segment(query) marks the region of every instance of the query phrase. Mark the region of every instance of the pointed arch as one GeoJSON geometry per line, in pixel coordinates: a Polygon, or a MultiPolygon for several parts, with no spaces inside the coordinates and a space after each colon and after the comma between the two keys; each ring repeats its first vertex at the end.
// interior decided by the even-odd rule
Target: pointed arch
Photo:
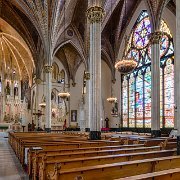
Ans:
{"type": "MultiPolygon", "coordinates": [[[[130,74],[123,76],[122,81],[122,99],[123,107],[122,105],[123,125],[124,127],[141,128],[151,128],[151,46],[148,37],[152,31],[152,27],[149,16],[147,11],[142,11],[139,16],[131,31],[129,38],[128,43],[125,49],[126,56],[130,58],[134,58],[138,63],[137,68],[130,74]]],[[[168,127],[174,127],[174,64],[173,66],[174,58],[174,51],[173,38],[169,28],[167,24],[164,20],[161,20],[160,30],[164,33],[160,41],[160,70],[161,74],[159,78],[160,78],[160,87],[161,102],[160,111],[161,117],[160,121],[163,128],[168,127]]]]}

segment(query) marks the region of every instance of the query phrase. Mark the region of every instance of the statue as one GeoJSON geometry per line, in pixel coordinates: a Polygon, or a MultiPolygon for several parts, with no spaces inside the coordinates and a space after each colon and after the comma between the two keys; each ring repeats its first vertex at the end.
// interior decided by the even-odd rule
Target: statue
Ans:
{"type": "Polygon", "coordinates": [[[66,122],[66,118],[64,121],[63,130],[66,130],[67,127],[66,122]]]}
{"type": "Polygon", "coordinates": [[[107,116],[105,120],[106,126],[104,127],[109,128],[109,119],[108,120],[107,116]]]}
{"type": "Polygon", "coordinates": [[[6,90],[5,89],[6,95],[10,95],[10,86],[9,81],[7,81],[6,90]]]}

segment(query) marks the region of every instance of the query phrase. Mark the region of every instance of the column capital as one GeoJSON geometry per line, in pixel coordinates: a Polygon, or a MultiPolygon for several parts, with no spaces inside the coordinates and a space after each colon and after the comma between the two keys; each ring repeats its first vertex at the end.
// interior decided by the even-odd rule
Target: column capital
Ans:
{"type": "Polygon", "coordinates": [[[36,78],[35,81],[36,84],[39,84],[43,81],[39,78],[36,78]]]}
{"type": "Polygon", "coordinates": [[[98,23],[102,22],[103,17],[105,13],[104,9],[102,7],[98,6],[94,6],[90,7],[87,11],[87,16],[91,24],[92,23],[96,23],[94,22],[98,23]]]}
{"type": "Polygon", "coordinates": [[[160,41],[163,35],[163,32],[161,31],[158,31],[151,33],[149,37],[151,45],[152,44],[159,44],[160,41]]]}
{"type": "Polygon", "coordinates": [[[51,73],[53,68],[51,65],[45,65],[44,68],[45,73],[51,73]]]}

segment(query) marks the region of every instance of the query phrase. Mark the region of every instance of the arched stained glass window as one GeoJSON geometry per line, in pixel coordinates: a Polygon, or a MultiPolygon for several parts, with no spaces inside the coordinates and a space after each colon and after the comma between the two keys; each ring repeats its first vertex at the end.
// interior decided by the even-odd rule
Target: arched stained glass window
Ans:
{"type": "MultiPolygon", "coordinates": [[[[137,68],[130,74],[123,76],[122,87],[122,100],[123,104],[122,109],[122,113],[123,127],[142,128],[151,128],[151,48],[148,37],[151,32],[151,26],[147,11],[142,11],[135,24],[131,32],[126,49],[126,53],[128,57],[134,57],[138,64],[137,68]]],[[[173,40],[172,35],[168,26],[163,19],[162,21],[160,30],[164,32],[163,36],[160,42],[160,68],[161,66],[160,73],[160,105],[161,127],[174,127],[174,63],[174,51],[173,40]]]]}

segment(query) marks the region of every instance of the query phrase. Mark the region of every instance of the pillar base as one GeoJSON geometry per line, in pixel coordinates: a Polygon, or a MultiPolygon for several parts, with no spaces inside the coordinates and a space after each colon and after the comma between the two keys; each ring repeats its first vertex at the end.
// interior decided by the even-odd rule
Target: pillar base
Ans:
{"type": "Polygon", "coordinates": [[[92,140],[100,140],[101,138],[101,132],[99,131],[90,131],[89,136],[91,141],[92,140]]]}
{"type": "Polygon", "coordinates": [[[151,136],[154,137],[161,137],[161,131],[159,130],[151,130],[151,136]]]}
{"type": "Polygon", "coordinates": [[[180,136],[177,136],[177,155],[180,155],[180,136]]]}
{"type": "Polygon", "coordinates": [[[90,128],[85,128],[85,132],[90,132],[90,128]]]}
{"type": "Polygon", "coordinates": [[[51,133],[51,128],[45,128],[45,130],[47,133],[51,133]]]}

